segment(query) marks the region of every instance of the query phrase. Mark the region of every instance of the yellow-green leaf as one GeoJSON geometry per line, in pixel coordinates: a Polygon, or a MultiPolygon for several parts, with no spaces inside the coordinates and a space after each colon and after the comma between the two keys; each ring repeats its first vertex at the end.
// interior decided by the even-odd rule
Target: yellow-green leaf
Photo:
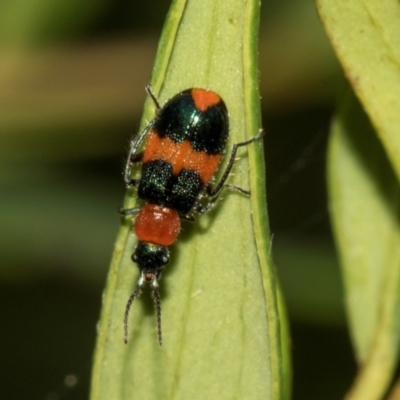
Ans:
{"type": "MultiPolygon", "coordinates": [[[[123,344],[123,316],[126,302],[138,279],[138,268],[130,259],[136,240],[131,231],[131,221],[123,221],[117,240],[104,297],[93,371],[91,400],[148,399],[280,399],[288,396],[288,367],[287,344],[281,342],[280,319],[276,281],[269,258],[269,236],[266,206],[262,144],[258,142],[241,151],[230,182],[252,190],[251,199],[234,192],[225,194],[215,209],[192,224],[184,222],[181,237],[171,248],[171,260],[163,275],[161,287],[164,344],[161,349],[157,342],[156,323],[149,292],[145,291],[134,303],[129,320],[130,330],[128,346],[123,344]]],[[[259,9],[258,1],[176,0],[172,5],[161,39],[151,84],[161,104],[179,91],[192,87],[201,87],[214,90],[222,96],[229,110],[231,135],[229,145],[255,135],[260,127],[260,113],[257,64],[257,44],[259,9]]],[[[154,104],[148,101],[142,126],[154,116],[154,104]]],[[[135,202],[132,191],[128,191],[124,206],[131,207],[135,202]]]]}
{"type": "Polygon", "coordinates": [[[360,368],[358,376],[347,399],[370,400],[383,398],[392,377],[399,353],[400,322],[400,192],[398,182],[385,153],[367,117],[353,95],[346,98],[336,119],[333,126],[329,152],[329,176],[331,209],[335,234],[342,262],[346,302],[352,338],[360,368]]]}
{"type": "Polygon", "coordinates": [[[396,173],[400,177],[400,76],[400,3],[396,0],[316,0],[320,16],[331,42],[342,65],[348,79],[367,112],[381,140],[396,173]]]}

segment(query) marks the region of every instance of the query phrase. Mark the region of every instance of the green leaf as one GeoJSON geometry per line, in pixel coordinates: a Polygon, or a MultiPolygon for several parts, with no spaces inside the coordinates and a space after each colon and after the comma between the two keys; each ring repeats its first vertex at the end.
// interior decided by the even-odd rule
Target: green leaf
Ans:
{"type": "Polygon", "coordinates": [[[354,97],[349,95],[344,102],[333,126],[329,152],[329,178],[332,216],[336,239],[342,261],[342,269],[344,280],[346,301],[352,337],[360,367],[360,372],[350,393],[347,398],[365,400],[383,398],[397,362],[399,349],[400,327],[400,216],[399,212],[400,194],[398,182],[385,153],[367,117],[354,97]]]}
{"type": "MultiPolygon", "coordinates": [[[[157,344],[155,316],[148,291],[134,302],[129,321],[130,330],[128,346],[123,344],[123,318],[126,302],[138,279],[138,268],[130,259],[136,240],[131,231],[131,221],[123,221],[118,236],[104,296],[93,371],[91,400],[142,399],[279,399],[288,397],[288,370],[287,339],[281,343],[280,320],[283,312],[278,304],[277,285],[269,258],[269,235],[266,208],[264,166],[261,142],[241,151],[230,182],[245,188],[250,186],[252,193],[251,200],[238,193],[226,193],[215,209],[192,224],[184,223],[181,237],[171,248],[171,261],[164,272],[161,287],[164,344],[161,349],[157,344]]],[[[202,87],[214,90],[222,96],[229,110],[231,135],[229,145],[256,134],[260,126],[260,113],[257,65],[257,44],[259,9],[258,1],[175,0],[172,6],[161,38],[151,84],[161,103],[180,91],[192,87],[202,87]]],[[[154,104],[147,100],[142,127],[154,116],[154,104]]],[[[124,206],[130,207],[136,203],[132,191],[128,191],[124,206]]]]}
{"type": "Polygon", "coordinates": [[[398,2],[394,0],[377,1],[373,0],[317,0],[318,9],[325,28],[348,79],[375,129],[381,143],[375,137],[367,118],[352,99],[344,105],[335,127],[331,145],[330,173],[334,223],[338,243],[342,259],[349,316],[357,357],[361,365],[359,374],[349,395],[351,399],[379,399],[383,397],[392,376],[398,358],[399,327],[397,322],[399,315],[398,299],[399,287],[399,253],[398,180],[400,176],[400,113],[400,49],[399,45],[400,29],[399,23],[400,11],[398,2]]]}
{"type": "Polygon", "coordinates": [[[343,67],[346,75],[355,92],[366,110],[381,140],[396,173],[400,177],[400,85],[400,8],[397,0],[316,0],[320,16],[330,40],[343,67]]]}

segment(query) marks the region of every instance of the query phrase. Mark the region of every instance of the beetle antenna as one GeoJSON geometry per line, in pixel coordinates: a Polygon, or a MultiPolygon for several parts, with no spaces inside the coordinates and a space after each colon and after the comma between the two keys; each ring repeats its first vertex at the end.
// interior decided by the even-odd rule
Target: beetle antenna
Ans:
{"type": "Polygon", "coordinates": [[[138,297],[141,293],[141,286],[139,285],[131,295],[128,300],[126,306],[124,316],[124,343],[127,344],[128,342],[128,319],[131,306],[136,297],[138,297]]]}
{"type": "Polygon", "coordinates": [[[154,305],[156,312],[157,321],[157,325],[158,341],[160,346],[162,346],[162,337],[161,318],[161,304],[160,297],[158,289],[158,287],[154,287],[152,292],[152,296],[154,301],[154,305]]]}

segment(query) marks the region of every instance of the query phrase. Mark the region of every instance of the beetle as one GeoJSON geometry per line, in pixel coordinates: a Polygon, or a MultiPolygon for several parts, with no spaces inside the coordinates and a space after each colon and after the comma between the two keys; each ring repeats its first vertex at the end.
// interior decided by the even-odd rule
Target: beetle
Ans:
{"type": "Polygon", "coordinates": [[[157,110],[156,116],[130,144],[129,152],[124,172],[124,180],[127,188],[136,187],[138,198],[144,203],[139,207],[118,210],[123,216],[136,215],[134,229],[138,242],[131,259],[139,266],[140,274],[137,286],[127,301],[124,316],[124,343],[128,342],[128,318],[132,303],[141,293],[143,287],[146,283],[150,285],[157,318],[158,343],[162,346],[161,313],[161,304],[159,292],[159,281],[163,270],[169,261],[169,246],[175,242],[181,229],[181,220],[194,221],[195,214],[204,214],[213,208],[223,189],[228,188],[250,196],[249,191],[226,182],[234,163],[238,148],[248,145],[264,136],[263,129],[250,139],[233,145],[227,165],[218,183],[213,186],[212,181],[224,153],[229,134],[229,120],[227,108],[222,98],[213,91],[200,88],[191,88],[178,93],[161,106],[149,85],[146,89],[156,106],[157,110]],[[132,178],[133,165],[141,162],[141,170],[140,179],[132,178]],[[147,136],[147,141],[142,152],[140,149],[147,136]]]}

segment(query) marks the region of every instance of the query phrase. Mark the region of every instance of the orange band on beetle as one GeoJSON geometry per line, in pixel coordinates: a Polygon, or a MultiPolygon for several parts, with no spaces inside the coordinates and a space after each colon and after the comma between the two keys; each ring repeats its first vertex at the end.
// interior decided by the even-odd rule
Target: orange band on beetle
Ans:
{"type": "Polygon", "coordinates": [[[205,185],[208,184],[215,173],[218,167],[222,155],[208,155],[207,153],[194,150],[189,140],[186,140],[181,143],[177,143],[168,138],[160,138],[158,134],[154,131],[150,133],[142,160],[143,163],[161,159],[171,164],[173,168],[173,173],[176,177],[183,169],[189,170],[193,170],[198,172],[202,181],[205,185]]]}
{"type": "Polygon", "coordinates": [[[220,103],[221,99],[215,92],[209,91],[202,89],[192,89],[191,94],[193,100],[196,108],[202,112],[206,111],[209,107],[216,105],[220,103]]]}

